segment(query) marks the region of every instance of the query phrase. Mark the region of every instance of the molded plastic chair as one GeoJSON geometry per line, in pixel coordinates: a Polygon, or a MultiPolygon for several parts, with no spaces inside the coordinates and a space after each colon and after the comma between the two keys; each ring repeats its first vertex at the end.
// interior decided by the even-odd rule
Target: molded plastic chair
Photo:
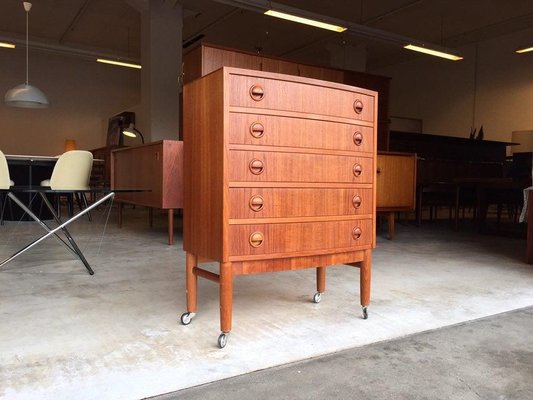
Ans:
{"type": "MultiPolygon", "coordinates": [[[[4,154],[0,149],[0,189],[9,189],[9,187],[14,185],[14,182],[10,178],[9,170],[7,162],[4,154]]],[[[6,198],[4,193],[0,197],[0,224],[3,224],[4,220],[4,213],[5,207],[7,203],[6,198]]]]}
{"type": "MultiPolygon", "coordinates": [[[[49,186],[55,190],[84,190],[89,188],[89,183],[93,162],[93,155],[90,151],[77,150],[73,150],[64,153],[59,157],[54,167],[51,178],[40,182],[41,186],[49,186]]],[[[87,207],[87,202],[85,194],[81,193],[76,195],[81,210],[81,200],[83,200],[84,206],[87,207]]],[[[72,195],[67,195],[69,202],[69,217],[73,214],[72,195]]],[[[59,200],[58,202],[58,216],[59,214],[59,200]]]]}

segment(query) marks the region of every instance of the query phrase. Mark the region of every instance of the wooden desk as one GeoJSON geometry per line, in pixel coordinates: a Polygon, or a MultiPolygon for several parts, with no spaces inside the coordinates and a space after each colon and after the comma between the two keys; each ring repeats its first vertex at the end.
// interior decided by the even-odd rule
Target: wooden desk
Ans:
{"type": "Polygon", "coordinates": [[[119,205],[119,227],[122,222],[122,204],[127,203],[145,206],[150,208],[150,226],[153,221],[152,209],[156,208],[168,210],[168,245],[173,244],[173,215],[174,209],[178,209],[183,207],[182,181],[183,169],[183,142],[172,140],[163,140],[141,145],[116,149],[111,152],[111,187],[125,187],[137,189],[145,189],[149,191],[130,193],[117,193],[115,200],[119,205]]]}

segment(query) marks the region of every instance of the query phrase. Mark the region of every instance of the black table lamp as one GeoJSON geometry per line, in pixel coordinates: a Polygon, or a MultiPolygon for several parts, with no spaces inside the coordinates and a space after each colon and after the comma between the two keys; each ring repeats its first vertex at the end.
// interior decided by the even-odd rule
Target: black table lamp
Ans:
{"type": "Polygon", "coordinates": [[[144,137],[141,132],[137,129],[135,128],[134,123],[130,123],[128,128],[124,129],[122,132],[122,134],[126,136],[135,138],[138,134],[140,137],[143,145],[144,143],[144,137]]]}

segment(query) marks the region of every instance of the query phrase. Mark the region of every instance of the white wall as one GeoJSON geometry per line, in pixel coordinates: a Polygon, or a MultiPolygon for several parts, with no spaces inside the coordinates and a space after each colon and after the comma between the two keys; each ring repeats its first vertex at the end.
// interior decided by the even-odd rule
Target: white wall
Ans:
{"type": "Polygon", "coordinates": [[[477,45],[477,83],[476,85],[476,45],[472,44],[459,49],[466,59],[456,62],[448,61],[429,56],[420,56],[415,60],[394,66],[371,72],[392,77],[391,86],[390,115],[422,119],[424,132],[459,137],[468,137],[472,126],[479,128],[483,124],[485,140],[511,141],[511,132],[517,130],[533,130],[533,53],[519,55],[513,52],[516,48],[530,43],[533,36],[533,28],[494,39],[481,42],[477,45]]]}
{"type": "MultiPolygon", "coordinates": [[[[29,83],[36,86],[46,94],[51,104],[47,109],[34,109],[14,108],[6,106],[2,99],[0,103],[0,148],[4,153],[15,154],[31,154],[54,155],[62,153],[65,139],[75,139],[78,149],[90,149],[105,146],[108,117],[124,110],[140,101],[140,72],[137,70],[106,65],[90,60],[39,51],[30,49],[29,62],[29,83]]],[[[6,91],[25,81],[25,48],[21,46],[14,50],[0,48],[0,93],[3,98],[6,91]]]]}

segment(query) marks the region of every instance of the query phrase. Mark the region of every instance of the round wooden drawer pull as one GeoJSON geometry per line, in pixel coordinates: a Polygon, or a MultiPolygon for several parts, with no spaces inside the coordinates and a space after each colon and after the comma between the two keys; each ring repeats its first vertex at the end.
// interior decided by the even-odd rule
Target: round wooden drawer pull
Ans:
{"type": "Polygon", "coordinates": [[[265,95],[264,90],[262,86],[258,84],[256,84],[251,87],[249,92],[252,99],[256,101],[260,101],[263,99],[265,95]]]}
{"type": "Polygon", "coordinates": [[[362,232],[361,228],[357,227],[354,227],[352,231],[352,235],[355,240],[357,240],[361,237],[362,233],[362,232]]]}
{"type": "Polygon", "coordinates": [[[364,106],[363,102],[361,100],[357,99],[355,101],[353,106],[356,113],[358,114],[362,113],[364,106]]]}
{"type": "Polygon", "coordinates": [[[362,200],[360,196],[357,195],[352,198],[352,203],[355,209],[360,208],[361,204],[362,204],[362,200]]]}
{"type": "Polygon", "coordinates": [[[361,132],[355,132],[353,138],[353,139],[355,145],[359,146],[361,145],[363,140],[363,136],[361,132]]]}
{"type": "Polygon", "coordinates": [[[261,195],[255,195],[251,197],[249,202],[249,206],[253,211],[258,212],[262,210],[264,206],[264,201],[261,195]]]}
{"type": "Polygon", "coordinates": [[[249,242],[252,247],[257,248],[261,246],[264,242],[264,235],[260,232],[255,232],[251,234],[249,238],[249,242]]]}
{"type": "Polygon", "coordinates": [[[252,173],[256,175],[263,173],[264,169],[264,165],[262,161],[255,159],[253,159],[249,164],[249,168],[252,173]]]}
{"type": "Polygon", "coordinates": [[[362,166],[359,164],[354,164],[353,168],[353,172],[354,176],[358,177],[361,176],[362,172],[362,166]]]}
{"type": "Polygon", "coordinates": [[[253,122],[250,127],[250,131],[251,135],[255,138],[261,138],[264,134],[264,127],[261,123],[257,122],[253,122]]]}

